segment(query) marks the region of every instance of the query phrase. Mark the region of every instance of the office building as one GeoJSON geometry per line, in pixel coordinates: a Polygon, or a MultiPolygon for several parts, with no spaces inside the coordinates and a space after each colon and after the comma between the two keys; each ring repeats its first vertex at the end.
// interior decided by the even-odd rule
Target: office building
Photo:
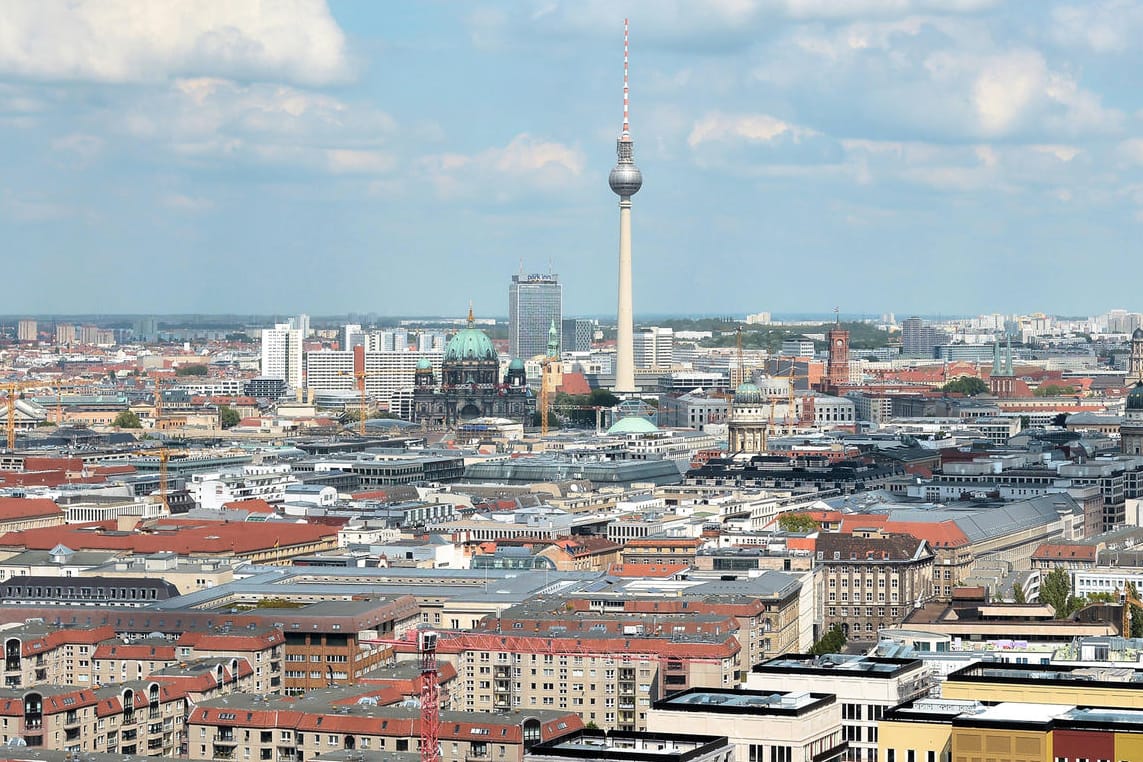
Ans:
{"type": "Polygon", "coordinates": [[[348,324],[343,327],[343,335],[340,349],[347,351],[351,351],[357,346],[365,347],[366,333],[359,324],[348,324]]]}
{"type": "Polygon", "coordinates": [[[591,320],[578,318],[569,318],[562,321],[562,352],[590,352],[595,328],[595,322],[591,320]]]}
{"type": "Polygon", "coordinates": [[[672,328],[650,327],[635,333],[633,337],[633,349],[635,361],[635,367],[641,369],[664,368],[670,367],[673,363],[674,333],[672,328]]]}
{"type": "Polygon", "coordinates": [[[562,325],[562,287],[556,274],[514,274],[509,291],[509,353],[512,358],[529,359],[538,355],[546,355],[550,328],[553,323],[562,325]]]}
{"type": "Polygon", "coordinates": [[[261,376],[265,378],[276,378],[285,381],[290,388],[298,389],[302,387],[303,355],[303,335],[302,331],[287,324],[278,324],[271,328],[262,330],[261,356],[261,376]]]}
{"type": "Polygon", "coordinates": [[[835,654],[816,656],[791,654],[770,660],[755,667],[747,679],[747,689],[765,694],[778,691],[793,691],[801,695],[833,694],[840,707],[842,740],[848,745],[843,758],[856,762],[877,762],[878,724],[885,712],[900,704],[926,695],[933,681],[929,668],[919,659],[882,658],[835,654]]]}
{"type": "Polygon", "coordinates": [[[904,357],[921,358],[934,358],[935,347],[949,343],[949,335],[944,331],[928,324],[919,317],[913,316],[903,322],[901,331],[902,341],[901,353],[904,357]]]}
{"type": "Polygon", "coordinates": [[[756,691],[718,688],[703,689],[699,688],[677,693],[654,703],[648,715],[648,731],[655,733],[709,733],[713,731],[725,733],[738,762],[781,760],[788,762],[839,762],[848,748],[842,733],[842,704],[829,692],[756,691]]]}

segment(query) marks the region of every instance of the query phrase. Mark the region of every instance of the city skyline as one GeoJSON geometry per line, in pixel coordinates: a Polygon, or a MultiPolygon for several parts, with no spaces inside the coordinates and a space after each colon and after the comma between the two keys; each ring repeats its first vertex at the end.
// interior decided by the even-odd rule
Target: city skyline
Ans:
{"type": "Polygon", "coordinates": [[[1130,2],[1023,4],[970,0],[965,2],[719,3],[650,2],[384,6],[305,0],[276,6],[172,4],[162,9],[109,1],[100,3],[16,2],[0,23],[0,128],[12,156],[0,189],[0,217],[12,251],[9,279],[34,286],[9,295],[12,313],[159,312],[458,314],[471,299],[482,313],[504,315],[502,284],[522,258],[534,264],[536,248],[564,277],[566,314],[614,314],[614,201],[603,180],[612,162],[620,99],[618,23],[631,16],[634,127],[648,183],[635,224],[634,314],[741,314],[761,307],[779,313],[840,304],[866,314],[892,302],[898,315],[1037,310],[1050,303],[1066,314],[1095,313],[1114,303],[1132,309],[1131,256],[1143,210],[1138,192],[1143,154],[1139,99],[1124,76],[1139,56],[1129,43],[1143,24],[1143,4],[1130,2]],[[982,275],[1019,284],[1010,294],[979,287],[982,275]]]}

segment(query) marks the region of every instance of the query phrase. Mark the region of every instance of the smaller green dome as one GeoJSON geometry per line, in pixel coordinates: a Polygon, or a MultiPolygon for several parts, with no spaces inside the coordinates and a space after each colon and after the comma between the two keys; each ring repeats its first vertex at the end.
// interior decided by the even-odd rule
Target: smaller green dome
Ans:
{"type": "Polygon", "coordinates": [[[748,382],[743,382],[737,387],[734,397],[734,402],[749,403],[757,403],[762,401],[762,392],[754,383],[748,382]]]}
{"type": "Polygon", "coordinates": [[[1139,411],[1143,410],[1143,381],[1136,384],[1126,398],[1126,410],[1133,411],[1139,411]]]}
{"type": "Polygon", "coordinates": [[[653,423],[647,419],[639,416],[629,416],[620,419],[608,429],[607,434],[638,434],[659,432],[659,428],[653,423]]]}
{"type": "Polygon", "coordinates": [[[427,358],[422,358],[417,362],[416,366],[416,370],[420,371],[425,370],[432,370],[432,365],[431,361],[427,358]]]}
{"type": "Polygon", "coordinates": [[[508,370],[524,370],[525,368],[524,362],[519,358],[513,358],[510,362],[508,366],[508,370]]]}

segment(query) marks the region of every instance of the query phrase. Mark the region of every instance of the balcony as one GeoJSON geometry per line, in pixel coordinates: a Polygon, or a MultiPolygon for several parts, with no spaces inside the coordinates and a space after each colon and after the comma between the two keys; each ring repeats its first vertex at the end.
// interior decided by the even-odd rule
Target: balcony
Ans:
{"type": "Polygon", "coordinates": [[[216,734],[214,741],[217,745],[219,743],[231,745],[235,745],[235,737],[232,730],[228,730],[224,731],[221,731],[216,734]]]}
{"type": "Polygon", "coordinates": [[[216,760],[231,760],[235,758],[235,748],[220,748],[215,745],[212,757],[216,760]]]}
{"type": "Polygon", "coordinates": [[[148,750],[161,750],[163,747],[163,738],[154,738],[149,740],[147,746],[148,750]]]}

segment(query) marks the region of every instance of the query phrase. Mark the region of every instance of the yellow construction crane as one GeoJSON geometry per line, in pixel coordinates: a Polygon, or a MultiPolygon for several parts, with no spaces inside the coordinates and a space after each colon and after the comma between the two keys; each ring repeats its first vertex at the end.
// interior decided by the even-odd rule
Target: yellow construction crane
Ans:
{"type": "Polygon", "coordinates": [[[1121,637],[1125,638],[1129,638],[1133,616],[1132,612],[1132,608],[1137,606],[1143,609],[1143,603],[1132,590],[1131,586],[1125,585],[1121,592],[1119,592],[1119,600],[1123,608],[1121,626],[1121,637]]]}
{"type": "Polygon", "coordinates": [[[366,385],[366,379],[371,376],[382,375],[379,373],[374,373],[363,371],[342,371],[338,374],[352,376],[354,379],[360,394],[359,407],[359,436],[366,437],[366,427],[368,404],[366,385]]]}
{"type": "Polygon", "coordinates": [[[185,456],[190,453],[184,450],[172,450],[164,446],[156,449],[142,450],[136,451],[132,454],[147,456],[157,456],[159,460],[159,493],[160,501],[169,515],[170,509],[168,497],[169,490],[168,469],[168,463],[172,455],[185,456]]]}

